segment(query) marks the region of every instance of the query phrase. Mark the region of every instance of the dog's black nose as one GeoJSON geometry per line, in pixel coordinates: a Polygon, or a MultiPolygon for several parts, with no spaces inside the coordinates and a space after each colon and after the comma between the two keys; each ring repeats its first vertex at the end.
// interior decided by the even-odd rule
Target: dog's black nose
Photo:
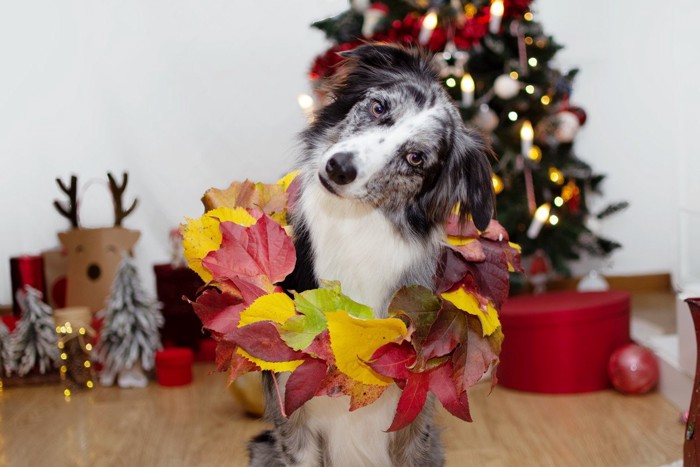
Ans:
{"type": "Polygon", "coordinates": [[[357,175],[357,171],[353,163],[353,153],[347,152],[341,152],[333,155],[328,161],[326,165],[326,172],[329,178],[338,185],[344,185],[353,181],[357,175]]]}

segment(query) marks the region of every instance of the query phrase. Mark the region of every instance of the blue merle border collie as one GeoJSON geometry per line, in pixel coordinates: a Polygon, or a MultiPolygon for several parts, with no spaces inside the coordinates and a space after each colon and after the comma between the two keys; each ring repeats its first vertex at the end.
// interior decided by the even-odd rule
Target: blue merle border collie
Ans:
{"type": "MultiPolygon", "coordinates": [[[[403,285],[418,284],[432,289],[445,240],[444,223],[457,204],[461,219],[471,216],[477,227],[484,230],[492,217],[494,203],[489,159],[491,148],[480,134],[466,128],[449,95],[442,88],[428,57],[418,52],[389,45],[365,45],[343,55],[346,59],[330,88],[331,97],[302,136],[303,152],[298,162],[301,180],[300,194],[292,216],[298,258],[296,268],[283,285],[288,290],[302,291],[318,287],[319,280],[339,280],[346,295],[373,308],[378,318],[384,317],[392,294],[403,285]]],[[[438,432],[433,426],[433,405],[430,399],[413,424],[395,433],[388,433],[401,391],[394,384],[375,403],[350,413],[348,397],[316,397],[285,419],[281,414],[270,375],[264,375],[268,417],[276,427],[254,438],[249,444],[250,466],[372,466],[441,466],[445,462],[438,432]]]]}

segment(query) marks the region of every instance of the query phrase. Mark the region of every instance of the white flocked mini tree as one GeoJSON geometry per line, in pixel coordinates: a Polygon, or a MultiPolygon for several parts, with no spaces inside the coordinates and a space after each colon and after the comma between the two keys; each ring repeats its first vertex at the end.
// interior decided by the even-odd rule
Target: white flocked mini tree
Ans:
{"type": "Polygon", "coordinates": [[[3,370],[5,375],[10,375],[12,368],[12,353],[10,343],[10,334],[9,330],[5,324],[0,320],[0,376],[3,376],[3,370]]]}
{"type": "Polygon", "coordinates": [[[18,376],[25,376],[35,368],[42,374],[59,365],[60,355],[57,345],[58,339],[52,314],[52,308],[42,301],[42,293],[30,286],[26,286],[17,292],[16,298],[21,310],[21,316],[17,326],[10,339],[11,358],[10,369],[17,372],[18,376]]]}
{"type": "Polygon", "coordinates": [[[159,329],[164,323],[160,303],[147,295],[143,288],[133,259],[125,254],[116,276],[106,308],[97,315],[104,320],[96,350],[97,359],[104,365],[99,379],[102,385],[114,385],[115,377],[120,387],[146,387],[147,378],[144,372],[153,369],[156,351],[161,348],[159,329]]]}

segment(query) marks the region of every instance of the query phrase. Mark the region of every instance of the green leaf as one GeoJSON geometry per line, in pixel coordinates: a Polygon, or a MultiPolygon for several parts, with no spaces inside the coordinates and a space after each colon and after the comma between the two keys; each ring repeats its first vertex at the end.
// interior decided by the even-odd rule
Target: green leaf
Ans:
{"type": "Polygon", "coordinates": [[[342,310],[346,312],[351,316],[362,319],[372,319],[375,317],[371,308],[354,301],[341,293],[340,287],[338,283],[331,282],[323,284],[331,287],[306,291],[296,295],[295,300],[296,307],[298,312],[308,316],[319,316],[323,318],[323,312],[342,310]]]}
{"type": "Polygon", "coordinates": [[[341,310],[346,312],[351,316],[363,319],[373,319],[374,315],[371,308],[356,302],[342,294],[339,282],[322,282],[324,288],[311,290],[294,295],[296,310],[301,314],[287,320],[282,327],[282,338],[292,349],[299,350],[307,348],[312,342],[315,337],[327,327],[327,322],[323,313],[341,310]]]}

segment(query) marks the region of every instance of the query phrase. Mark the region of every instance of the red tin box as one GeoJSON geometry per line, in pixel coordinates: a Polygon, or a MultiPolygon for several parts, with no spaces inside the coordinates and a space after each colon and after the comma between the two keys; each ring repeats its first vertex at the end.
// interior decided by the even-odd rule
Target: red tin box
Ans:
{"type": "Polygon", "coordinates": [[[614,350],[630,341],[630,293],[619,291],[593,292],[584,293],[567,291],[542,294],[512,297],[502,308],[500,318],[505,339],[503,344],[498,371],[499,383],[508,388],[541,393],[577,393],[601,390],[610,387],[607,371],[608,361],[614,350]]]}
{"type": "Polygon", "coordinates": [[[188,348],[171,347],[163,350],[156,353],[155,361],[156,363],[156,374],[158,383],[162,386],[180,386],[190,384],[193,378],[192,373],[192,367],[194,358],[192,350],[188,348]]]}

